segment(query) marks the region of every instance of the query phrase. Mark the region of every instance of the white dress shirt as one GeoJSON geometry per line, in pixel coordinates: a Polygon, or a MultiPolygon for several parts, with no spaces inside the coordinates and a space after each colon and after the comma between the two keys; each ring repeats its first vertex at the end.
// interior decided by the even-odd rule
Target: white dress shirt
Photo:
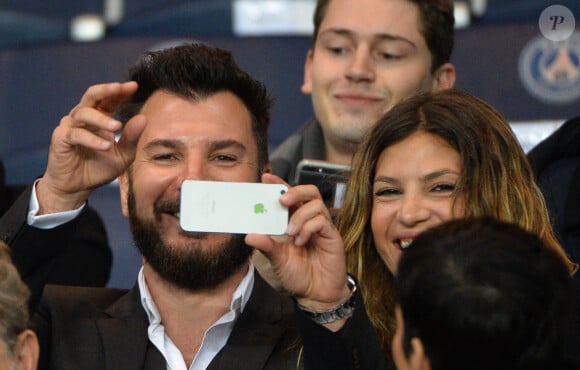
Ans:
{"type": "Polygon", "coordinates": [[[218,352],[225,346],[236,320],[242,312],[250,297],[252,290],[254,279],[254,267],[251,263],[248,272],[232,295],[230,310],[221,317],[204,333],[204,337],[201,345],[190,367],[188,368],[183,358],[182,354],[165,332],[164,327],[161,322],[161,317],[147,287],[143,274],[143,270],[139,271],[138,282],[142,304],[149,318],[148,337],[165,358],[168,370],[199,370],[206,369],[218,352]]]}

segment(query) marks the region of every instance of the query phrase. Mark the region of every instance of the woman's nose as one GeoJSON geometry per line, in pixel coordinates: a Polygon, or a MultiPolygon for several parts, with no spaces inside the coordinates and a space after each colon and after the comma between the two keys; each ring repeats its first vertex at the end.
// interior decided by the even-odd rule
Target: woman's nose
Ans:
{"type": "Polygon", "coordinates": [[[404,224],[408,226],[412,226],[416,224],[424,221],[428,219],[430,215],[430,211],[425,205],[425,203],[421,196],[411,196],[409,195],[404,197],[399,212],[399,220],[404,224]]]}

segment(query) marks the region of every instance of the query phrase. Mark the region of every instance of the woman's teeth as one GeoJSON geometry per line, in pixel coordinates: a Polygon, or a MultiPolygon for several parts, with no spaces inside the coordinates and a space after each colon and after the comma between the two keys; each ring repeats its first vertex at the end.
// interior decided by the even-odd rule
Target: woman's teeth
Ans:
{"type": "Polygon", "coordinates": [[[407,239],[405,240],[400,240],[400,245],[402,249],[404,249],[408,248],[411,244],[413,240],[411,239],[407,239]]]}

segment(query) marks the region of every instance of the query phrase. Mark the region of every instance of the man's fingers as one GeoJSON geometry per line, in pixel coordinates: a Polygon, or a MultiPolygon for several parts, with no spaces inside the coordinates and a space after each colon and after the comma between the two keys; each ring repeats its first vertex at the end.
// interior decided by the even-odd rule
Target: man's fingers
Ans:
{"type": "Polygon", "coordinates": [[[100,100],[99,108],[104,111],[114,113],[117,109],[122,101],[128,97],[136,92],[138,88],[138,84],[134,81],[131,81],[120,84],[120,89],[119,93],[107,99],[100,100]]]}
{"type": "Polygon", "coordinates": [[[329,237],[333,231],[334,226],[324,215],[318,214],[317,216],[310,218],[307,222],[302,225],[298,231],[294,236],[294,244],[301,246],[306,245],[314,236],[329,237]]]}
{"type": "Polygon", "coordinates": [[[282,184],[290,188],[290,185],[281,178],[273,174],[269,173],[263,173],[262,176],[262,181],[263,183],[274,184],[282,184]]]}
{"type": "Polygon", "coordinates": [[[246,244],[259,250],[263,252],[266,256],[270,257],[272,251],[276,248],[276,244],[269,236],[260,234],[253,234],[251,233],[246,235],[245,240],[246,244]]]}
{"type": "Polygon", "coordinates": [[[120,150],[130,163],[134,158],[138,141],[146,125],[146,119],[144,115],[136,115],[130,120],[126,123],[120,138],[118,144],[120,150]]]}
{"type": "Polygon", "coordinates": [[[96,109],[88,107],[81,107],[79,106],[70,113],[67,119],[62,120],[64,124],[73,127],[85,127],[90,130],[106,130],[114,133],[119,130],[122,126],[121,122],[112,118],[108,115],[96,109]]]}
{"type": "Polygon", "coordinates": [[[281,203],[289,207],[297,206],[303,203],[318,199],[318,200],[322,200],[319,189],[314,185],[298,185],[290,188],[281,198],[281,203]]]}
{"type": "Polygon", "coordinates": [[[66,138],[66,143],[71,146],[78,146],[89,149],[98,150],[106,150],[110,148],[114,143],[114,137],[110,138],[104,138],[93,132],[87,130],[83,128],[71,128],[67,130],[65,138],[66,138]]]}
{"type": "Polygon", "coordinates": [[[312,219],[320,216],[327,220],[328,222],[332,223],[332,219],[328,210],[321,199],[316,199],[305,203],[295,210],[291,216],[287,232],[288,235],[294,236],[302,229],[304,225],[312,219]]]}
{"type": "Polygon", "coordinates": [[[94,85],[88,88],[82,98],[77,107],[73,111],[79,107],[90,107],[98,109],[111,115],[115,112],[120,102],[128,96],[134,94],[138,86],[136,82],[130,81],[131,82],[120,83],[116,82],[112,83],[94,85]]]}

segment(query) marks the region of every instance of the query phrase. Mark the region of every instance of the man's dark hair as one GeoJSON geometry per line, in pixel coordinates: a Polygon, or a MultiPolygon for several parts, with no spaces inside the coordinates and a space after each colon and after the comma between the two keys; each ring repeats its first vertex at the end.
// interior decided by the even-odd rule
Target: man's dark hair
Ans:
{"type": "MultiPolygon", "coordinates": [[[[419,31],[424,38],[431,54],[432,63],[430,68],[432,73],[445,63],[449,62],[454,45],[454,16],[453,1],[449,0],[405,0],[414,4],[418,7],[419,17],[419,31]]],[[[314,27],[313,42],[315,43],[318,36],[320,26],[326,14],[328,7],[333,0],[318,0],[315,9],[313,20],[314,27]]]]}
{"type": "Polygon", "coordinates": [[[155,92],[159,90],[165,90],[192,101],[201,101],[220,92],[231,92],[241,100],[248,110],[252,119],[252,129],[257,143],[259,168],[263,169],[268,162],[268,128],[270,120],[270,111],[273,101],[263,84],[253,78],[236,64],[231,53],[225,50],[200,43],[193,43],[155,51],[146,52],[138,62],[129,69],[128,80],[135,81],[139,84],[137,92],[122,103],[118,111],[119,119],[125,123],[132,117],[139,113],[147,99],[155,92]]]}
{"type": "Polygon", "coordinates": [[[565,330],[571,319],[570,306],[573,292],[569,272],[562,260],[553,250],[544,245],[538,237],[514,225],[490,219],[462,219],[448,222],[419,235],[405,252],[399,263],[397,280],[398,298],[404,321],[403,348],[408,357],[411,351],[411,338],[418,337],[422,342],[433,370],[476,369],[501,369],[520,370],[569,368],[558,367],[565,330]]]}

